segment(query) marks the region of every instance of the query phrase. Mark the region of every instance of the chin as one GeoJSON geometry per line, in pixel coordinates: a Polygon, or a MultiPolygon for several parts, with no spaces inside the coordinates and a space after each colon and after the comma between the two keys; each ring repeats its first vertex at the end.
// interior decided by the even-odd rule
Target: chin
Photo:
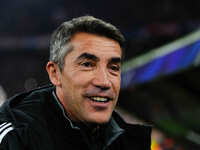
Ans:
{"type": "Polygon", "coordinates": [[[89,121],[92,123],[101,124],[105,124],[109,122],[110,120],[110,116],[105,116],[107,117],[95,117],[89,121]]]}

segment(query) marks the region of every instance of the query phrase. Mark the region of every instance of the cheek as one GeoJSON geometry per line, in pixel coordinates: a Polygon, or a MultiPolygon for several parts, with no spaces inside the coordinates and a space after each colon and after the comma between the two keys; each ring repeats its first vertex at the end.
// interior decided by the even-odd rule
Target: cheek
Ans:
{"type": "Polygon", "coordinates": [[[73,83],[76,84],[77,88],[80,87],[81,89],[81,87],[83,88],[88,87],[88,86],[91,82],[94,77],[94,72],[90,71],[92,72],[85,72],[79,71],[75,73],[74,73],[71,80],[72,80],[73,83]]]}
{"type": "Polygon", "coordinates": [[[116,94],[119,94],[121,82],[120,78],[121,77],[117,78],[114,80],[112,80],[114,91],[115,89],[116,94]]]}
{"type": "Polygon", "coordinates": [[[87,74],[89,73],[73,72],[70,73],[66,76],[64,77],[63,82],[62,84],[66,84],[62,86],[65,86],[64,89],[70,91],[67,93],[69,93],[72,99],[79,99],[84,91],[88,86],[90,82],[89,83],[90,79],[90,75],[87,74]]]}
{"type": "Polygon", "coordinates": [[[65,83],[66,84],[70,84],[72,86],[77,86],[75,85],[79,84],[80,80],[81,80],[80,76],[81,76],[79,72],[77,71],[75,67],[71,68],[73,67],[66,69],[63,75],[63,80],[65,83]]]}
{"type": "Polygon", "coordinates": [[[65,96],[67,98],[73,99],[75,95],[76,91],[79,81],[78,82],[76,78],[77,77],[73,78],[74,75],[72,71],[71,73],[71,70],[65,70],[62,75],[61,82],[61,84],[63,92],[63,96],[65,96]]]}

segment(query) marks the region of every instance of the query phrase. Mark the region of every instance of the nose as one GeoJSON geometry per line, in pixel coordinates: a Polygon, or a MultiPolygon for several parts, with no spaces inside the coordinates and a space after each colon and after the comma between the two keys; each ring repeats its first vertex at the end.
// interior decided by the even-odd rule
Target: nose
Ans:
{"type": "Polygon", "coordinates": [[[108,74],[105,68],[101,67],[100,67],[94,76],[93,83],[94,86],[100,88],[102,90],[107,90],[111,88],[111,81],[109,79],[108,74]]]}

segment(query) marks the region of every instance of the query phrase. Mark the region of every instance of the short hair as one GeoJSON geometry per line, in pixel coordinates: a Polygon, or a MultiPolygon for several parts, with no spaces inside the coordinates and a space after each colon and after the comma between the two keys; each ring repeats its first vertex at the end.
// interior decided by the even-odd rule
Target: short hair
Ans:
{"type": "Polygon", "coordinates": [[[73,18],[72,20],[64,22],[54,31],[51,37],[50,42],[50,55],[49,60],[54,62],[54,63],[58,64],[60,70],[62,71],[64,65],[65,59],[65,57],[69,51],[70,47],[70,41],[75,33],[82,32],[90,33],[98,35],[107,37],[114,40],[118,42],[122,50],[122,55],[124,55],[124,45],[125,39],[121,32],[115,26],[100,19],[96,18],[92,16],[81,16],[83,17],[73,18]]]}

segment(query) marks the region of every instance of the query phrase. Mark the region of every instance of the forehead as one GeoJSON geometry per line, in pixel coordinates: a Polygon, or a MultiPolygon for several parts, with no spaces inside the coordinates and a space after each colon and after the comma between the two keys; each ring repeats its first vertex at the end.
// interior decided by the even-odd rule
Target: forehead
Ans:
{"type": "Polygon", "coordinates": [[[80,33],[76,33],[72,38],[70,42],[73,50],[72,51],[73,54],[75,55],[79,55],[82,53],[86,53],[84,52],[90,53],[97,56],[98,57],[105,57],[103,58],[112,57],[120,57],[121,59],[122,52],[121,48],[118,42],[112,39],[94,34],[82,32],[78,32],[80,33]]]}

